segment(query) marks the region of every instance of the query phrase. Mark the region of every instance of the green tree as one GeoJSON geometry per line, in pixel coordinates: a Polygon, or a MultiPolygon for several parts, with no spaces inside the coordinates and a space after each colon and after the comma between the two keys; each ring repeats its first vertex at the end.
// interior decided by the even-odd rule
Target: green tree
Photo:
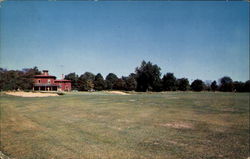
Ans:
{"type": "Polygon", "coordinates": [[[136,77],[137,76],[133,73],[132,73],[127,77],[122,77],[122,78],[125,82],[126,83],[125,90],[130,91],[135,90],[137,86],[136,77]]]}
{"type": "Polygon", "coordinates": [[[87,80],[86,83],[86,90],[91,91],[94,89],[94,84],[93,80],[87,80]]]}
{"type": "Polygon", "coordinates": [[[10,71],[6,71],[3,76],[3,82],[4,80],[3,87],[2,85],[3,90],[16,90],[21,89],[22,84],[22,80],[25,80],[20,76],[22,76],[22,72],[20,71],[12,70],[8,70],[10,71]]]}
{"type": "Polygon", "coordinates": [[[244,91],[246,92],[250,92],[250,80],[249,80],[245,82],[244,87],[244,91]]]}
{"type": "Polygon", "coordinates": [[[4,86],[5,80],[5,74],[6,70],[2,68],[0,68],[0,91],[2,91],[4,86]]]}
{"type": "Polygon", "coordinates": [[[28,90],[32,89],[33,85],[33,76],[41,73],[40,72],[37,68],[38,67],[33,67],[35,68],[30,68],[22,69],[22,71],[16,70],[12,70],[0,69],[0,89],[3,90],[19,90],[17,89],[24,90],[28,90]]]}
{"type": "Polygon", "coordinates": [[[245,83],[243,82],[238,81],[234,81],[233,83],[233,87],[234,91],[239,92],[244,92],[244,87],[245,83]]]}
{"type": "Polygon", "coordinates": [[[206,80],[204,83],[203,88],[203,90],[210,91],[211,91],[211,81],[210,80],[206,80]]]}
{"type": "Polygon", "coordinates": [[[136,72],[137,90],[140,91],[159,91],[161,87],[161,80],[160,78],[161,74],[160,72],[161,68],[156,65],[154,65],[150,62],[148,62],[142,61],[141,66],[136,68],[135,72],[136,72]]]}
{"type": "Polygon", "coordinates": [[[18,83],[19,89],[28,90],[32,89],[33,87],[34,82],[33,78],[36,74],[37,75],[41,74],[41,70],[40,72],[37,67],[32,67],[34,68],[28,68],[24,69],[23,68],[21,72],[19,72],[19,76],[18,83]]]}
{"type": "Polygon", "coordinates": [[[99,73],[95,76],[94,83],[94,89],[97,90],[104,90],[105,88],[105,82],[103,76],[99,73]]]}
{"type": "Polygon", "coordinates": [[[233,81],[230,77],[226,76],[225,76],[221,78],[220,81],[220,91],[228,92],[232,92],[233,90],[233,81]]]}
{"type": "Polygon", "coordinates": [[[106,79],[106,83],[107,89],[108,89],[112,90],[115,83],[118,79],[118,78],[114,73],[109,73],[106,77],[105,81],[106,79]]]}
{"type": "Polygon", "coordinates": [[[74,72],[75,73],[70,73],[67,75],[65,75],[65,79],[70,80],[71,80],[72,88],[72,90],[78,90],[79,89],[78,82],[78,78],[79,78],[77,74],[74,72]]]}
{"type": "Polygon", "coordinates": [[[178,90],[184,91],[188,90],[189,86],[189,82],[187,78],[180,78],[182,79],[178,79],[177,82],[177,86],[178,90]]]}
{"type": "Polygon", "coordinates": [[[164,75],[162,79],[162,86],[164,91],[175,91],[176,89],[176,78],[173,73],[168,73],[164,75]]]}
{"type": "Polygon", "coordinates": [[[213,91],[216,91],[218,88],[217,82],[215,81],[214,80],[211,84],[211,86],[210,86],[213,91]]]}
{"type": "Polygon", "coordinates": [[[195,91],[202,91],[204,88],[204,84],[202,80],[197,79],[193,81],[191,85],[192,90],[195,91]]]}
{"type": "Polygon", "coordinates": [[[95,76],[93,73],[89,72],[85,72],[85,73],[81,75],[78,79],[79,90],[82,91],[89,91],[93,90],[94,86],[94,82],[95,76]]]}
{"type": "Polygon", "coordinates": [[[125,90],[126,88],[126,82],[122,79],[121,78],[117,79],[114,83],[113,88],[117,90],[125,90]]]}

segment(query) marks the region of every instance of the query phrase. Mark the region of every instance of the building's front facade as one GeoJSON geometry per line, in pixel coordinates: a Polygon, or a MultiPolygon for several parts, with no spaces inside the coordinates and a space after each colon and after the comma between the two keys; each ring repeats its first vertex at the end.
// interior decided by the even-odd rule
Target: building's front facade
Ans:
{"type": "Polygon", "coordinates": [[[49,75],[47,70],[43,70],[43,74],[41,75],[35,75],[34,77],[34,81],[33,90],[36,91],[71,91],[71,82],[72,81],[63,79],[59,80],[56,80],[56,77],[51,75],[49,75]]]}
{"type": "Polygon", "coordinates": [[[58,87],[57,89],[60,91],[71,91],[71,84],[70,80],[60,79],[62,80],[56,80],[54,81],[55,83],[58,87]]]}

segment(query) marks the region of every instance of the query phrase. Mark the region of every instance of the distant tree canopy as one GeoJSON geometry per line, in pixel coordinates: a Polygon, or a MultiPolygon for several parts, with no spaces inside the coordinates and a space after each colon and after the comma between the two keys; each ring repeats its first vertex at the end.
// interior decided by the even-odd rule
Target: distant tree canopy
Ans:
{"type": "Polygon", "coordinates": [[[244,92],[250,92],[250,80],[249,80],[245,82],[244,87],[244,92]]]}
{"type": "Polygon", "coordinates": [[[182,79],[178,79],[177,82],[177,89],[181,91],[185,91],[188,90],[189,86],[189,82],[187,78],[180,78],[182,79]]]}
{"type": "MultiPolygon", "coordinates": [[[[104,80],[100,72],[96,75],[90,72],[86,72],[79,76],[75,73],[70,73],[65,76],[65,79],[71,80],[72,88],[73,90],[84,91],[92,91],[111,90],[140,91],[177,91],[175,90],[184,91],[188,90],[199,91],[214,91],[233,92],[231,91],[240,92],[250,92],[250,79],[245,82],[237,81],[233,81],[231,77],[225,76],[219,79],[219,86],[216,81],[211,82],[207,80],[205,84],[200,78],[192,82],[190,87],[189,81],[187,78],[183,78],[177,79],[174,75],[174,73],[165,73],[161,79],[161,68],[157,65],[150,62],[142,61],[141,65],[135,68],[135,72],[130,74],[129,76],[123,76],[119,79],[115,73],[109,73],[104,80]]],[[[20,70],[8,70],[0,67],[0,91],[17,90],[31,90],[33,86],[33,79],[34,75],[42,74],[41,73],[37,67],[32,68],[27,68],[20,70]]]]}
{"type": "Polygon", "coordinates": [[[113,89],[118,90],[126,90],[126,82],[121,78],[119,78],[114,82],[113,89]]]}
{"type": "Polygon", "coordinates": [[[116,81],[118,80],[118,77],[113,73],[109,73],[106,77],[106,83],[107,89],[108,89],[112,90],[116,81]]]}
{"type": "Polygon", "coordinates": [[[33,76],[41,73],[36,66],[33,68],[26,68],[21,70],[23,71],[15,70],[5,70],[7,69],[0,68],[0,90],[5,90],[3,91],[10,90],[19,90],[17,89],[24,90],[28,90],[32,89],[33,85],[33,76]]]}
{"type": "Polygon", "coordinates": [[[97,90],[104,90],[106,86],[105,83],[103,76],[99,73],[95,76],[94,83],[94,89],[97,90]]]}
{"type": "Polygon", "coordinates": [[[126,86],[125,84],[125,90],[130,91],[136,90],[137,87],[136,76],[134,73],[132,73],[127,77],[122,77],[122,78],[125,82],[126,86]]]}
{"type": "Polygon", "coordinates": [[[219,87],[220,91],[228,92],[232,92],[233,90],[233,81],[230,77],[226,76],[225,76],[221,78],[220,81],[220,89],[219,87]]]}
{"type": "Polygon", "coordinates": [[[211,86],[210,86],[213,91],[216,91],[218,88],[217,82],[215,81],[214,80],[211,84],[211,86]]]}
{"type": "Polygon", "coordinates": [[[142,61],[141,66],[136,68],[135,72],[136,72],[137,90],[140,91],[159,91],[159,90],[161,86],[161,77],[160,79],[161,74],[160,72],[161,68],[156,65],[154,65],[150,62],[148,62],[142,61]]]}
{"type": "Polygon", "coordinates": [[[78,90],[83,91],[89,91],[93,90],[94,86],[94,82],[95,76],[93,73],[89,72],[85,72],[85,73],[81,75],[78,79],[78,83],[79,87],[78,90]]]}
{"type": "Polygon", "coordinates": [[[203,90],[207,91],[211,91],[211,81],[205,81],[207,82],[202,82],[204,83],[203,88],[203,90]]]}
{"type": "Polygon", "coordinates": [[[191,85],[191,89],[195,91],[202,91],[204,88],[204,84],[202,80],[197,79],[193,81],[191,85]]]}
{"type": "Polygon", "coordinates": [[[173,73],[168,73],[164,75],[162,81],[162,87],[164,91],[176,91],[177,87],[177,83],[176,78],[173,73]]]}
{"type": "Polygon", "coordinates": [[[245,90],[244,85],[245,87],[245,83],[238,81],[234,81],[233,83],[233,87],[234,91],[239,92],[244,92],[245,90]]]}
{"type": "Polygon", "coordinates": [[[72,91],[73,90],[78,90],[78,75],[75,73],[70,73],[67,75],[65,75],[65,79],[70,80],[71,80],[72,91]]]}

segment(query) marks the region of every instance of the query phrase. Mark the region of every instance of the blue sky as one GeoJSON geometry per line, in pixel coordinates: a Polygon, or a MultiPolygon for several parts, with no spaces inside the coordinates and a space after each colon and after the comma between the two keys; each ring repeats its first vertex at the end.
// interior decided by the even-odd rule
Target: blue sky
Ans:
{"type": "Polygon", "coordinates": [[[66,74],[71,72],[75,72],[80,75],[87,71],[95,73],[101,73],[105,77],[110,71],[120,76],[125,76],[134,71],[135,67],[139,66],[142,60],[150,61],[155,64],[161,67],[162,74],[169,72],[173,72],[177,78],[186,77],[190,80],[196,79],[209,80],[217,80],[221,77],[226,75],[232,77],[233,80],[238,80],[245,81],[249,79],[249,6],[248,2],[186,2],[148,1],[137,2],[125,1],[118,2],[110,1],[105,2],[95,1],[79,1],[71,2],[39,1],[35,2],[27,1],[6,1],[1,3],[0,13],[1,44],[0,51],[0,66],[9,69],[15,69],[30,68],[37,65],[39,69],[48,69],[50,73],[59,77],[62,73],[66,74]]]}

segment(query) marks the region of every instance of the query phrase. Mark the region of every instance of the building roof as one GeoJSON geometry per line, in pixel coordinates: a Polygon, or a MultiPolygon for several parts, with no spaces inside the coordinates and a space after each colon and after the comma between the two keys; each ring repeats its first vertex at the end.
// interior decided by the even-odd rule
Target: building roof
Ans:
{"type": "Polygon", "coordinates": [[[71,82],[71,80],[59,79],[61,80],[56,80],[53,82],[71,82]]]}
{"type": "Polygon", "coordinates": [[[37,84],[34,84],[34,86],[59,86],[55,84],[44,84],[38,83],[40,84],[35,83],[37,84]]]}
{"type": "Polygon", "coordinates": [[[57,78],[55,76],[49,75],[36,75],[33,77],[38,78],[57,78]]]}

